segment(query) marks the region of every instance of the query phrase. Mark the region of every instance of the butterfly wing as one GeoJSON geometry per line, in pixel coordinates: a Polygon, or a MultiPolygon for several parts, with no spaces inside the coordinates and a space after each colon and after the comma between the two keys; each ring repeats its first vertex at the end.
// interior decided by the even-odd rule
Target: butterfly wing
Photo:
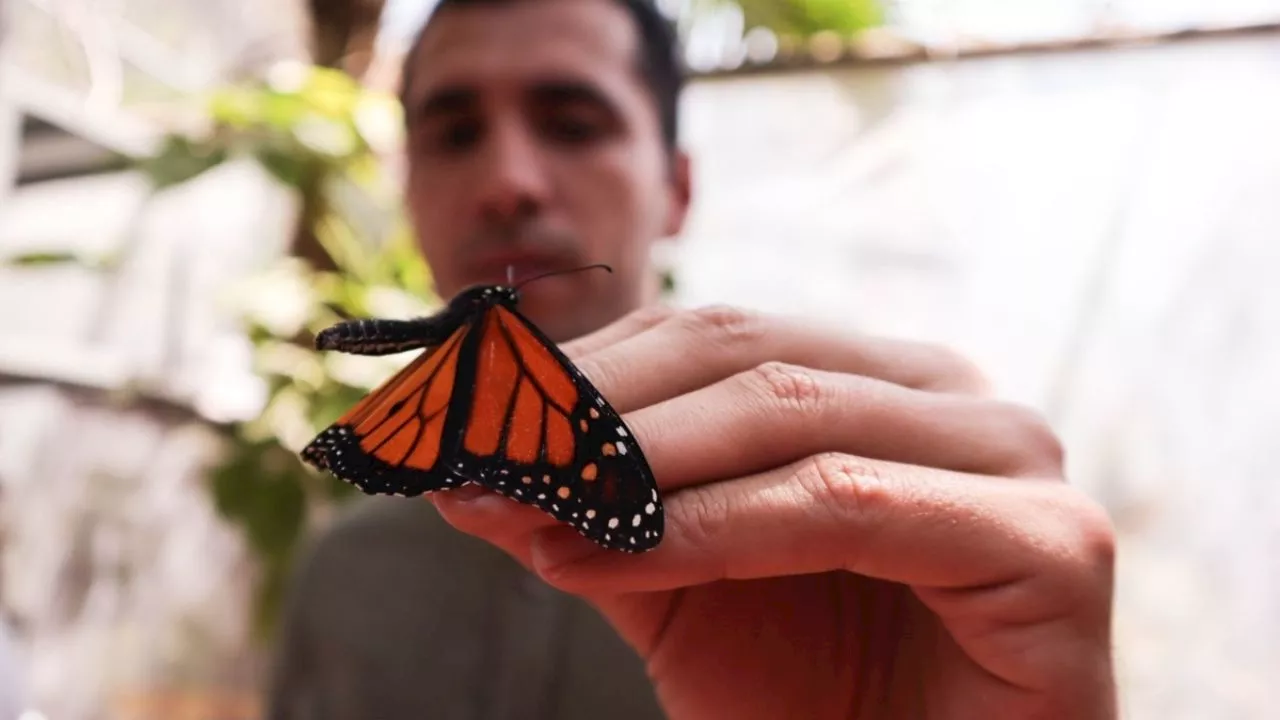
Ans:
{"type": "Polygon", "coordinates": [[[460,384],[474,388],[466,413],[459,413],[455,470],[508,497],[539,508],[606,548],[632,552],[648,551],[660,543],[664,528],[663,508],[654,479],[641,448],[622,419],[584,375],[547,337],[514,310],[497,304],[477,320],[475,344],[464,353],[463,374],[460,384]]]}
{"type": "Polygon", "coordinates": [[[412,496],[460,485],[464,481],[447,471],[444,428],[455,388],[460,356],[470,325],[463,322],[437,346],[427,350],[355,405],[314,439],[300,454],[309,463],[355,485],[365,493],[412,496]]]}

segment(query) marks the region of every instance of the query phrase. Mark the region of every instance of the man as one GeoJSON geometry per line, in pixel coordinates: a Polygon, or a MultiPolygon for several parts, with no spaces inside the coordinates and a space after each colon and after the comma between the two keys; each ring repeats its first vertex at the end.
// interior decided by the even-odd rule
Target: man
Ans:
{"type": "Polygon", "coordinates": [[[25,659],[19,649],[8,622],[0,617],[0,720],[19,720],[26,703],[27,693],[26,680],[28,674],[25,659]]]}
{"type": "Polygon", "coordinates": [[[472,283],[504,281],[508,264],[520,275],[605,261],[615,273],[572,273],[528,285],[522,308],[562,346],[627,419],[663,487],[668,532],[660,548],[638,556],[604,551],[538,511],[469,486],[421,500],[370,500],[321,540],[301,568],[286,624],[273,718],[1113,718],[1116,714],[1110,647],[1113,534],[1100,509],[1065,484],[1058,441],[1035,415],[985,397],[982,379],[960,358],[917,344],[817,333],[797,324],[722,307],[677,313],[648,306],[655,290],[646,260],[652,241],[679,232],[690,200],[689,162],[676,143],[677,76],[670,34],[645,0],[443,0],[407,60],[403,95],[408,126],[408,206],[443,295],[472,283]]]}

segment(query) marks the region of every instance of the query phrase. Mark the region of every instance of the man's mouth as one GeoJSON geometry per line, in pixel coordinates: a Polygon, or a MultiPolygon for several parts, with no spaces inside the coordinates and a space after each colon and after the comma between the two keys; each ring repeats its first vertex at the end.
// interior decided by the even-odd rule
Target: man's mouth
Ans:
{"type": "Polygon", "coordinates": [[[470,272],[474,281],[492,284],[518,284],[522,281],[545,273],[568,269],[572,265],[564,255],[526,251],[503,251],[484,254],[471,263],[470,272]]]}

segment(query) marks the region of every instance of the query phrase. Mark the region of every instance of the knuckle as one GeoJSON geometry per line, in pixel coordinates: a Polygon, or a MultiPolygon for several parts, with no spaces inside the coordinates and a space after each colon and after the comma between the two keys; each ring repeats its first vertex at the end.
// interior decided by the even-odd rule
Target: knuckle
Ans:
{"type": "Polygon", "coordinates": [[[673,317],[676,313],[675,309],[663,304],[651,304],[643,307],[629,314],[627,321],[641,328],[651,328],[673,317]]]}
{"type": "Polygon", "coordinates": [[[1111,593],[1114,586],[1117,549],[1117,534],[1109,516],[1101,505],[1082,493],[1072,490],[1066,493],[1053,493],[1041,509],[1042,516],[1059,518],[1055,528],[1056,541],[1047,547],[1050,554],[1047,567],[1057,567],[1055,571],[1046,573],[1044,577],[1048,592],[1056,599],[1055,612],[1065,615],[1078,616],[1092,626],[1106,621],[1111,603],[1111,593]]]}
{"type": "Polygon", "coordinates": [[[1076,553],[1084,562],[1086,567],[1110,573],[1115,565],[1117,546],[1117,534],[1111,516],[1100,503],[1082,493],[1076,493],[1078,500],[1075,510],[1075,537],[1076,553]]]}
{"type": "MultiPolygon", "coordinates": [[[[1045,541],[1035,546],[1037,552],[1057,561],[1065,568],[1084,569],[1088,572],[1109,567],[1115,559],[1117,544],[1117,533],[1109,513],[1102,503],[1080,489],[1063,483],[1056,483],[1019,481],[1011,487],[1016,488],[1021,506],[1020,515],[1029,518],[1037,518],[1037,535],[1045,541]]],[[[1081,578],[1072,578],[1070,582],[1078,582],[1081,578]]]]}
{"type": "Polygon", "coordinates": [[[946,345],[936,344],[927,346],[927,351],[933,358],[932,364],[941,370],[937,379],[930,384],[934,390],[979,394],[987,394],[990,390],[990,380],[975,362],[965,355],[946,345]]]}
{"type": "Polygon", "coordinates": [[[700,338],[721,344],[728,344],[732,345],[749,343],[760,339],[764,332],[764,322],[762,316],[747,309],[726,305],[712,305],[689,311],[685,316],[690,330],[700,338]]]}
{"type": "Polygon", "coordinates": [[[758,366],[750,372],[752,382],[757,385],[773,405],[803,413],[817,410],[822,406],[825,393],[813,372],[803,367],[775,361],[769,361],[758,366]]]}
{"type": "Polygon", "coordinates": [[[893,501],[893,491],[888,477],[873,464],[851,456],[835,453],[828,453],[811,457],[798,473],[799,480],[812,497],[819,501],[834,516],[843,523],[855,519],[858,525],[866,527],[875,527],[879,518],[884,517],[893,501]]]}
{"type": "Polygon", "coordinates": [[[679,528],[683,541],[696,551],[710,551],[713,541],[723,529],[728,511],[723,494],[712,493],[702,488],[694,488],[682,494],[681,502],[669,504],[667,509],[672,526],[679,528]]]}
{"type": "Polygon", "coordinates": [[[1011,419],[1012,434],[1017,440],[1018,446],[1037,472],[1042,472],[1054,474],[1061,472],[1065,464],[1066,447],[1046,417],[1038,411],[1028,406],[1013,404],[1005,405],[1005,411],[1011,419]]]}

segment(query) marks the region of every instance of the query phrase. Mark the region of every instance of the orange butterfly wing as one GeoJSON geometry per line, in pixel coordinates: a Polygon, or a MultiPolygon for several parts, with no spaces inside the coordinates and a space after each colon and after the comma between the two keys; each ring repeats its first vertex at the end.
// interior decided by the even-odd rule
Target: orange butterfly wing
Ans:
{"type": "Polygon", "coordinates": [[[444,469],[442,440],[459,368],[459,358],[469,327],[464,323],[437,347],[427,350],[355,405],[312,441],[302,452],[303,458],[318,468],[327,470],[370,494],[416,495],[459,485],[464,481],[444,469]]]}
{"type": "Polygon", "coordinates": [[[643,452],[620,417],[581,372],[538,329],[514,311],[498,304],[485,313],[477,327],[475,344],[465,353],[475,360],[464,364],[459,377],[474,387],[465,420],[460,426],[460,445],[453,465],[457,471],[501,494],[543,510],[605,547],[632,552],[651,550],[663,535],[663,511],[657,488],[643,452]]]}

